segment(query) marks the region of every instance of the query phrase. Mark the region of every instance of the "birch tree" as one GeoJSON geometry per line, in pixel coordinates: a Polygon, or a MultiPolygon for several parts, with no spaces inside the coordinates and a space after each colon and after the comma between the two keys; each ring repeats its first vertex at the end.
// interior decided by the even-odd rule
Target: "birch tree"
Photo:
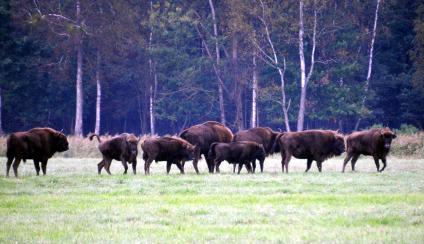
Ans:
{"type": "MultiPolygon", "coordinates": [[[[150,128],[150,132],[152,136],[156,133],[155,128],[155,100],[157,88],[157,76],[152,55],[153,30],[153,24],[150,22],[152,21],[150,18],[149,22],[150,26],[149,39],[148,48],[150,53],[148,62],[149,64],[149,75],[150,79],[149,92],[149,106],[150,128]]],[[[150,1],[150,15],[154,14],[153,13],[153,1],[150,1]]]]}
{"type": "MultiPolygon", "coordinates": [[[[362,110],[366,109],[365,108],[365,104],[368,96],[369,91],[369,87],[372,70],[373,57],[373,53],[375,40],[378,21],[378,16],[379,8],[381,0],[377,0],[375,12],[374,17],[372,36],[370,44],[369,54],[368,67],[367,75],[364,87],[364,95],[362,99],[361,106],[362,110]]],[[[359,128],[360,123],[362,119],[362,115],[361,114],[355,125],[355,130],[358,130],[359,128]]]]}
{"type": "Polygon", "coordinates": [[[279,60],[278,55],[271,37],[271,34],[266,14],[267,10],[266,6],[263,1],[264,0],[259,0],[261,8],[261,13],[258,17],[262,25],[265,32],[265,36],[266,40],[268,46],[272,53],[268,53],[265,48],[261,47],[259,43],[254,39],[254,43],[256,47],[261,55],[263,61],[269,65],[277,70],[279,74],[280,80],[282,99],[281,104],[283,112],[286,131],[291,132],[289,121],[288,110],[289,112],[290,100],[288,104],[286,101],[285,81],[285,77],[286,63],[284,55],[283,58],[283,64],[279,60]]]}
{"type": "Polygon", "coordinates": [[[101,59],[100,51],[98,50],[97,49],[96,56],[96,109],[95,128],[95,134],[100,134],[101,116],[101,106],[102,92],[102,88],[100,75],[101,59]]]}
{"type": "Polygon", "coordinates": [[[299,107],[298,116],[297,127],[297,131],[303,131],[304,125],[305,107],[307,92],[307,86],[309,82],[313,72],[315,61],[316,37],[317,17],[316,0],[314,0],[314,17],[312,43],[311,57],[309,70],[306,76],[306,70],[304,50],[304,1],[300,0],[299,3],[299,50],[300,68],[301,82],[300,80],[301,90],[299,107]]]}
{"type": "Polygon", "coordinates": [[[252,62],[253,66],[252,75],[252,102],[251,106],[252,108],[251,113],[250,128],[253,128],[257,126],[257,100],[258,82],[257,65],[256,58],[257,54],[256,50],[255,50],[252,56],[252,62]]]}

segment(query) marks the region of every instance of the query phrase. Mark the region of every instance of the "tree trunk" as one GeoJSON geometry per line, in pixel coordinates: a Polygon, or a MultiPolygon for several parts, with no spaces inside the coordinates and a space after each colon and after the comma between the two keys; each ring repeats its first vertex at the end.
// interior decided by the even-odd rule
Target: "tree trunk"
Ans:
{"type": "Polygon", "coordinates": [[[4,134],[2,121],[2,89],[0,86],[0,135],[3,135],[4,134]]]}
{"type": "Polygon", "coordinates": [[[241,92],[242,94],[242,85],[240,79],[238,67],[238,40],[236,34],[234,34],[232,42],[232,64],[233,68],[234,90],[234,100],[236,108],[235,121],[235,125],[238,129],[239,130],[243,130],[244,128],[243,124],[242,105],[241,92]]]}
{"type": "Polygon", "coordinates": [[[253,65],[252,87],[252,108],[251,119],[250,128],[253,128],[257,126],[257,100],[258,80],[257,70],[256,55],[256,50],[253,55],[252,61],[253,65]]]}
{"type": "MultiPolygon", "coordinates": [[[[218,75],[219,76],[220,76],[220,55],[218,37],[218,33],[217,22],[216,18],[214,5],[212,0],[209,0],[209,4],[211,11],[213,23],[213,28],[215,43],[216,63],[216,67],[218,75]]],[[[219,98],[220,116],[221,123],[225,125],[226,123],[225,111],[224,100],[224,93],[222,85],[220,81],[219,82],[219,77],[217,77],[218,91],[219,98]]]]}
{"type": "Polygon", "coordinates": [[[97,90],[96,97],[96,113],[95,130],[95,134],[100,134],[101,114],[101,100],[102,92],[100,76],[100,65],[101,59],[100,52],[101,51],[97,50],[96,67],[96,86],[97,90]]]}
{"type": "Polygon", "coordinates": [[[297,131],[303,131],[304,125],[305,107],[307,92],[307,86],[313,72],[315,60],[316,37],[317,15],[316,4],[316,0],[314,0],[314,21],[312,42],[311,61],[309,71],[306,77],[306,70],[304,52],[304,45],[303,41],[304,31],[303,10],[304,4],[303,0],[299,0],[299,56],[300,60],[301,80],[301,93],[299,107],[297,126],[297,131]]]}
{"type": "Polygon", "coordinates": [[[280,77],[281,84],[282,102],[282,106],[284,119],[286,130],[287,132],[291,132],[290,127],[288,113],[289,105],[286,104],[285,84],[285,78],[286,62],[284,57],[283,62],[283,70],[280,68],[278,68],[278,70],[280,77]]]}
{"type": "MultiPolygon", "coordinates": [[[[77,65],[76,88],[76,109],[75,124],[74,135],[79,136],[83,136],[83,100],[82,71],[82,64],[83,60],[82,45],[82,35],[81,30],[78,30],[77,38],[76,42],[77,46],[77,65]]],[[[80,2],[81,1],[77,0],[76,5],[76,12],[77,26],[81,26],[80,6],[80,2]]]]}
{"type": "MultiPolygon", "coordinates": [[[[367,77],[365,82],[364,93],[364,97],[363,97],[361,105],[362,109],[366,108],[365,107],[366,100],[368,95],[370,78],[371,78],[372,68],[373,56],[373,52],[376,34],[376,30],[378,21],[378,15],[379,7],[381,0],[377,0],[377,3],[375,12],[373,29],[371,42],[370,44],[369,59],[367,77]]],[[[360,115],[355,125],[355,130],[358,130],[359,128],[360,123],[362,119],[361,116],[363,115],[360,115]]]]}
{"type": "MultiPolygon", "coordinates": [[[[152,57],[152,55],[150,51],[149,61],[150,84],[149,89],[149,105],[150,127],[150,132],[152,136],[156,133],[155,128],[155,116],[154,109],[155,97],[157,86],[157,78],[155,69],[152,57]]],[[[151,23],[150,24],[149,45],[149,52],[150,50],[151,52],[153,38],[153,27],[151,23]]],[[[153,11],[153,1],[150,1],[150,8],[151,14],[153,11]]]]}

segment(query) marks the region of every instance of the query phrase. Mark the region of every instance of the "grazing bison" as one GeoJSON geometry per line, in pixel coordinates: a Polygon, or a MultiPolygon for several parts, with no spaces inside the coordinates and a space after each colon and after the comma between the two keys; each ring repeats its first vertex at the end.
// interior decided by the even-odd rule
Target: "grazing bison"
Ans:
{"type": "Polygon", "coordinates": [[[217,173],[219,173],[219,167],[222,161],[225,160],[232,164],[239,164],[238,173],[239,174],[244,163],[249,173],[251,170],[250,163],[255,161],[257,159],[262,162],[265,158],[266,152],[263,146],[255,142],[247,141],[243,141],[241,142],[219,143],[214,143],[212,144],[208,153],[208,158],[213,161],[217,173]]]}
{"type": "Polygon", "coordinates": [[[121,162],[124,168],[124,174],[126,174],[128,169],[127,162],[132,165],[133,173],[136,174],[137,158],[138,151],[137,147],[139,140],[135,135],[131,134],[124,133],[102,142],[100,138],[97,134],[90,134],[88,139],[92,140],[95,136],[100,144],[99,144],[98,148],[102,154],[103,158],[98,165],[98,174],[101,174],[101,171],[104,167],[106,171],[110,176],[110,167],[112,160],[122,161],[121,162]]]}
{"type": "MultiPolygon", "coordinates": [[[[276,137],[280,134],[274,131],[268,127],[257,127],[246,130],[240,131],[235,134],[233,140],[234,142],[241,141],[252,141],[263,145],[267,156],[271,154],[275,153],[279,151],[278,144],[275,148],[273,147],[276,137]]],[[[252,163],[253,168],[253,172],[255,172],[256,166],[255,160],[252,163]]],[[[263,165],[264,161],[260,161],[261,172],[263,172],[263,165]]],[[[235,164],[233,170],[235,172],[235,164]]]]}
{"type": "Polygon", "coordinates": [[[220,123],[212,121],[209,121],[202,124],[195,125],[187,129],[180,133],[180,137],[184,139],[196,147],[195,158],[194,156],[193,165],[197,173],[199,173],[197,165],[202,153],[204,155],[210,173],[213,173],[214,169],[213,163],[208,157],[208,153],[210,145],[215,142],[231,142],[233,137],[231,130],[220,123]]]}
{"type": "Polygon", "coordinates": [[[35,128],[24,132],[17,132],[10,135],[7,140],[7,166],[6,175],[8,178],[13,159],[14,160],[13,167],[15,177],[19,177],[17,170],[21,160],[26,161],[26,159],[33,159],[37,175],[39,175],[40,167],[39,163],[41,162],[41,166],[44,176],[46,173],[47,160],[52,157],[57,152],[62,152],[68,150],[68,142],[66,136],[60,132],[50,128],[35,128]]]}
{"type": "Polygon", "coordinates": [[[291,132],[281,133],[277,138],[276,142],[280,148],[282,159],[281,163],[283,173],[285,168],[287,174],[288,172],[288,165],[292,156],[301,159],[307,159],[307,167],[305,172],[309,171],[313,160],[316,160],[319,173],[322,169],[322,162],[335,155],[341,155],[344,151],[344,136],[334,131],[324,130],[307,130],[309,131],[295,132],[291,132]]]}
{"type": "Polygon", "coordinates": [[[386,157],[390,150],[392,139],[396,138],[396,135],[388,128],[381,129],[373,129],[365,131],[351,133],[347,138],[347,153],[346,157],[344,161],[342,172],[344,172],[346,166],[350,159],[352,159],[351,162],[352,171],[354,171],[356,162],[359,158],[360,154],[373,156],[376,167],[378,172],[382,172],[386,167],[386,157]],[[380,171],[379,159],[381,159],[383,166],[380,171]]]}
{"type": "Polygon", "coordinates": [[[169,173],[171,168],[171,164],[176,164],[182,174],[184,174],[184,169],[181,163],[181,161],[189,160],[193,159],[195,152],[195,147],[185,140],[180,138],[170,137],[163,137],[161,138],[149,138],[141,143],[141,147],[144,153],[143,158],[145,161],[145,174],[150,174],[150,166],[154,159],[157,163],[159,161],[167,161],[167,173],[169,173]]]}

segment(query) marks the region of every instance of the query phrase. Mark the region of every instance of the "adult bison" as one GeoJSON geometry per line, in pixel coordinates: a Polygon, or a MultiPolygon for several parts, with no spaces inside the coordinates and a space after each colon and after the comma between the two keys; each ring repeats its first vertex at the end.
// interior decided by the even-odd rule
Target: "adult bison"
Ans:
{"type": "Polygon", "coordinates": [[[105,141],[102,141],[97,134],[90,134],[88,139],[92,140],[95,136],[100,144],[98,148],[102,155],[102,159],[98,165],[98,174],[101,174],[101,170],[104,168],[109,175],[111,174],[110,167],[112,160],[122,161],[121,162],[124,168],[124,174],[126,174],[128,169],[127,162],[132,165],[133,173],[136,174],[138,148],[137,148],[139,140],[135,135],[126,133],[124,133],[119,135],[105,141]]]}
{"type": "Polygon", "coordinates": [[[210,147],[208,154],[208,158],[213,161],[217,173],[220,173],[219,167],[222,161],[226,160],[231,164],[239,164],[238,173],[239,174],[244,163],[249,173],[251,170],[250,163],[255,161],[256,159],[262,162],[265,158],[266,153],[264,147],[260,144],[250,141],[240,141],[242,142],[218,143],[213,143],[210,147]]]}
{"type": "MultiPolygon", "coordinates": [[[[280,133],[274,131],[268,127],[256,127],[250,129],[237,132],[234,136],[233,140],[234,142],[241,141],[252,141],[263,145],[267,156],[274,153],[278,152],[279,150],[278,146],[273,147],[275,140],[280,133]]],[[[256,168],[256,163],[254,160],[252,163],[253,169],[254,173],[256,168]]],[[[261,172],[263,172],[263,165],[264,161],[260,161],[261,172]]],[[[234,166],[233,172],[235,169],[235,164],[234,166]]]]}
{"type": "Polygon", "coordinates": [[[169,173],[171,168],[171,164],[176,164],[182,174],[184,174],[184,169],[181,163],[181,161],[189,160],[193,159],[195,152],[195,147],[185,140],[180,138],[170,137],[153,137],[145,140],[141,143],[141,147],[144,153],[143,158],[145,161],[145,174],[150,174],[150,166],[154,159],[157,163],[159,161],[167,161],[167,173],[169,173]]]}
{"type": "Polygon", "coordinates": [[[322,162],[331,157],[337,155],[341,155],[344,151],[344,136],[335,131],[325,130],[309,130],[307,131],[281,133],[277,138],[276,142],[280,148],[282,159],[281,163],[282,165],[282,171],[288,173],[288,165],[292,156],[301,159],[307,159],[307,167],[305,172],[309,171],[313,161],[316,160],[319,173],[322,169],[322,162]]]}
{"type": "Polygon", "coordinates": [[[396,135],[388,128],[384,128],[380,129],[374,129],[358,132],[354,132],[347,137],[347,153],[346,157],[344,161],[342,172],[344,172],[346,166],[350,159],[352,159],[351,162],[352,171],[354,171],[356,162],[361,154],[366,155],[373,156],[376,167],[378,172],[382,172],[386,167],[386,157],[390,150],[392,139],[396,138],[396,135]],[[381,159],[383,166],[380,171],[379,159],[381,159]]]}
{"type": "Polygon", "coordinates": [[[210,173],[213,173],[214,169],[213,162],[209,159],[208,154],[209,148],[212,143],[217,142],[231,142],[233,137],[231,130],[220,123],[212,121],[209,121],[202,124],[195,125],[181,132],[179,136],[187,141],[196,147],[195,157],[194,158],[193,163],[196,173],[199,173],[197,165],[200,158],[203,153],[210,173]]]}
{"type": "Polygon", "coordinates": [[[6,175],[8,178],[10,169],[13,161],[13,168],[15,177],[18,177],[18,173],[17,169],[22,159],[25,163],[27,159],[33,159],[37,175],[39,175],[40,167],[39,163],[41,162],[41,168],[45,176],[46,172],[47,160],[52,157],[57,152],[62,152],[69,149],[68,142],[66,136],[62,133],[51,128],[35,128],[24,132],[17,132],[10,135],[7,140],[7,166],[6,175]]]}

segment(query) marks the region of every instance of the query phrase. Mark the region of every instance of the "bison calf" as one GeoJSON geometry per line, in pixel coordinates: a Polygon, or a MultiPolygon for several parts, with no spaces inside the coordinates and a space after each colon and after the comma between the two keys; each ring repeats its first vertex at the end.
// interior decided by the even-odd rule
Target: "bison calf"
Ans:
{"type": "Polygon", "coordinates": [[[153,161],[167,161],[166,169],[168,174],[169,174],[172,164],[176,164],[182,174],[184,174],[184,169],[183,165],[181,161],[190,160],[194,158],[195,152],[195,147],[184,139],[172,137],[164,137],[160,138],[152,137],[154,138],[149,138],[142,142],[141,147],[144,153],[143,158],[145,161],[145,167],[144,165],[145,174],[150,174],[150,166],[153,161]]]}
{"type": "Polygon", "coordinates": [[[280,148],[282,160],[281,162],[282,166],[282,171],[288,173],[288,165],[292,156],[301,159],[307,159],[307,167],[305,172],[308,172],[314,160],[316,161],[319,172],[322,172],[322,162],[331,157],[337,155],[341,155],[344,151],[344,137],[336,132],[327,130],[307,130],[309,131],[293,132],[287,132],[279,135],[276,141],[280,148]]]}
{"type": "Polygon", "coordinates": [[[127,162],[132,164],[133,173],[136,174],[137,157],[138,151],[137,147],[139,140],[135,135],[131,134],[125,133],[102,142],[100,138],[97,134],[91,134],[88,139],[92,140],[95,136],[100,144],[99,144],[98,148],[102,154],[103,158],[98,165],[98,174],[101,174],[101,171],[104,167],[106,171],[110,176],[110,167],[112,160],[121,161],[124,168],[124,174],[126,174],[128,169],[127,162]]]}
{"type": "Polygon", "coordinates": [[[33,159],[37,175],[39,175],[40,167],[39,163],[41,162],[41,166],[44,176],[46,173],[47,160],[52,157],[57,152],[62,152],[68,150],[68,142],[66,136],[62,133],[50,128],[35,128],[24,132],[18,132],[11,134],[7,140],[7,166],[6,175],[8,178],[10,169],[13,161],[13,168],[15,177],[19,177],[17,170],[21,160],[26,161],[26,159],[33,159]]]}
{"type": "Polygon", "coordinates": [[[361,154],[371,156],[373,156],[376,167],[378,172],[382,172],[386,167],[386,157],[390,150],[392,139],[396,138],[396,135],[388,128],[381,129],[373,129],[365,131],[351,133],[347,138],[347,154],[343,164],[342,172],[344,172],[346,166],[350,159],[351,162],[352,171],[354,171],[356,162],[361,154]],[[381,159],[383,166],[380,171],[379,159],[381,159]]]}
{"type": "Polygon", "coordinates": [[[261,162],[263,162],[265,158],[266,154],[264,147],[260,144],[254,142],[246,141],[241,142],[221,143],[214,143],[212,144],[208,153],[208,157],[213,161],[217,173],[220,173],[219,167],[222,161],[226,160],[231,164],[239,164],[238,173],[239,174],[244,163],[249,173],[251,170],[250,163],[254,162],[257,158],[261,162]]]}

